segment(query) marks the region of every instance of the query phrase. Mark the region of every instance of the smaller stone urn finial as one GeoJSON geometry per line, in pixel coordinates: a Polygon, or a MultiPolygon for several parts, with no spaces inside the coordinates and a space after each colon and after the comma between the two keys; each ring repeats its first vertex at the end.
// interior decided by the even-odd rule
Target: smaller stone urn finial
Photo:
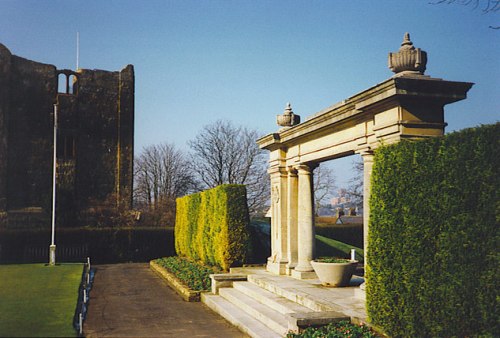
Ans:
{"type": "MultiPolygon", "coordinates": [[[[401,45],[403,47],[411,49],[413,45],[413,44],[410,39],[410,35],[407,31],[404,35],[403,41],[401,45]]],[[[414,47],[413,48],[414,50],[414,47]]]]}
{"type": "Polygon", "coordinates": [[[277,115],[277,124],[282,127],[284,127],[279,130],[283,129],[287,129],[291,127],[300,123],[300,116],[293,113],[290,103],[287,103],[284,113],[281,115],[277,115]]]}
{"type": "Polygon", "coordinates": [[[427,57],[427,53],[419,48],[415,48],[410,38],[410,34],[407,32],[404,36],[403,41],[400,48],[398,52],[393,53],[389,53],[388,61],[390,69],[398,76],[411,74],[416,75],[423,75],[426,69],[427,57]]]}

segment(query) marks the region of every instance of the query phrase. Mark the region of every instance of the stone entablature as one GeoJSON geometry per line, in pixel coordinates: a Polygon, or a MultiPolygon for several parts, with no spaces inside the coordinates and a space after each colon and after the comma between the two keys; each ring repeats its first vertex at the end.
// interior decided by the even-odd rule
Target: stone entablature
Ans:
{"type": "Polygon", "coordinates": [[[267,269],[277,274],[288,274],[298,278],[307,278],[314,274],[309,262],[314,256],[314,213],[312,191],[312,171],[321,162],[357,153],[362,156],[364,165],[364,201],[363,205],[364,247],[366,258],[369,215],[370,178],[374,151],[381,145],[397,142],[403,139],[434,137],[443,135],[446,124],[444,118],[444,105],[467,98],[466,95],[473,83],[448,81],[423,75],[425,68],[426,56],[425,52],[414,49],[407,33],[403,42],[400,52],[411,57],[401,57],[407,64],[393,69],[398,73],[389,79],[319,112],[300,124],[288,126],[257,140],[260,148],[270,150],[269,170],[273,200],[271,204],[271,246],[272,254],[268,260],[267,269]]]}
{"type": "Polygon", "coordinates": [[[403,138],[442,136],[445,127],[443,106],[466,98],[466,94],[473,83],[447,81],[428,77],[406,77],[402,76],[389,79],[342,102],[324,110],[302,123],[280,132],[267,135],[257,141],[261,148],[271,150],[285,147],[287,150],[286,165],[292,165],[298,162],[321,161],[344,156],[348,153],[360,152],[368,148],[374,149],[382,143],[386,144],[397,141],[403,138]],[[300,149],[293,147],[300,144],[300,149]],[[332,134],[332,128],[337,129],[332,134]],[[317,144],[322,142],[323,146],[317,144]]]}

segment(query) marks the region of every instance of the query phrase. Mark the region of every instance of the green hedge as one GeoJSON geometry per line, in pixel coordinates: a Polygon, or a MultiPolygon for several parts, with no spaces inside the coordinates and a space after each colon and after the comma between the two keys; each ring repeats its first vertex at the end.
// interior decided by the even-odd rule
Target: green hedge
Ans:
{"type": "Polygon", "coordinates": [[[192,290],[199,291],[209,291],[211,287],[211,283],[210,274],[220,273],[221,271],[215,267],[207,267],[192,261],[186,258],[174,256],[156,259],[154,262],[163,267],[180,280],[192,290]]]}
{"type": "Polygon", "coordinates": [[[358,247],[363,248],[363,224],[356,225],[348,224],[341,225],[337,224],[329,224],[331,225],[322,224],[320,225],[316,224],[315,229],[315,233],[322,236],[337,240],[344,243],[358,247]]]}
{"type": "Polygon", "coordinates": [[[222,185],[212,189],[183,197],[177,199],[175,234],[175,248],[178,255],[195,260],[199,260],[205,264],[217,266],[226,271],[235,264],[240,264],[244,261],[248,245],[248,230],[249,216],[246,195],[246,188],[242,185],[222,185]]]}
{"type": "MultiPolygon", "coordinates": [[[[174,255],[174,247],[173,228],[60,228],[56,228],[55,238],[56,246],[56,262],[84,262],[89,255],[94,263],[141,262],[147,262],[154,258],[174,255]]],[[[23,229],[19,230],[5,229],[0,229],[0,263],[36,263],[48,261],[48,250],[51,238],[50,223],[46,229],[23,229]]]]}
{"type": "Polygon", "coordinates": [[[367,278],[367,307],[369,316],[373,324],[380,327],[393,337],[407,337],[496,336],[500,330],[500,299],[497,294],[500,289],[500,255],[498,251],[500,244],[499,224],[500,204],[498,196],[500,185],[500,123],[449,134],[445,137],[420,141],[405,141],[395,145],[379,148],[376,153],[372,177],[372,186],[367,278]]]}

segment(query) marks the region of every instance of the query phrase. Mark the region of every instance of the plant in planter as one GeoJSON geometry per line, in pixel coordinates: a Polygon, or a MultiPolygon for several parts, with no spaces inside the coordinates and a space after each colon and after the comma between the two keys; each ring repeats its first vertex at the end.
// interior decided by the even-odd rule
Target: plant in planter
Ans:
{"type": "Polygon", "coordinates": [[[310,262],[313,268],[321,282],[325,286],[332,286],[336,287],[341,286],[345,286],[349,285],[349,283],[358,263],[358,260],[352,260],[340,258],[328,257],[321,257],[310,262]]]}

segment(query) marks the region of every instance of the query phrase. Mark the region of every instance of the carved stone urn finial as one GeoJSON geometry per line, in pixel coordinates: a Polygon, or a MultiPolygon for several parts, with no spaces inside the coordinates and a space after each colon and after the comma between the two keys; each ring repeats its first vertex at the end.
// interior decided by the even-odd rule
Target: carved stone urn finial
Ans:
{"type": "Polygon", "coordinates": [[[409,32],[405,33],[403,41],[400,48],[398,52],[393,53],[389,53],[388,61],[390,69],[398,76],[411,74],[416,75],[423,75],[426,69],[427,57],[427,53],[419,48],[415,48],[410,38],[409,32]]]}
{"type": "Polygon", "coordinates": [[[287,103],[287,105],[283,114],[281,115],[277,115],[277,124],[282,127],[284,127],[279,130],[283,129],[287,129],[291,127],[300,123],[300,116],[293,113],[290,103],[287,103]]]}

